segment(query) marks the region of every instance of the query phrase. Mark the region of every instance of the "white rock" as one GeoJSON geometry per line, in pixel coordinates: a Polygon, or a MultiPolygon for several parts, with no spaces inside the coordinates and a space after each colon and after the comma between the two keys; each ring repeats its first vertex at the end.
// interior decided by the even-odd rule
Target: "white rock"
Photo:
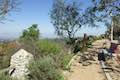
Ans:
{"type": "Polygon", "coordinates": [[[28,68],[27,67],[30,61],[33,60],[33,55],[32,54],[28,52],[23,49],[21,49],[17,52],[12,56],[11,57],[10,66],[9,75],[10,73],[11,77],[16,78],[19,80],[24,80],[25,78],[25,74],[26,76],[29,72],[28,68]]]}

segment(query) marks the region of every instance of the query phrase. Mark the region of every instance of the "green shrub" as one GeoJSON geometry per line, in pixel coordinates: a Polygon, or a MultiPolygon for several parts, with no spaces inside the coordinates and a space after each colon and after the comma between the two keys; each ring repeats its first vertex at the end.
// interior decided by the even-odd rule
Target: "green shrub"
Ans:
{"type": "Polygon", "coordinates": [[[51,41],[45,40],[41,40],[37,42],[38,48],[40,53],[44,55],[50,55],[54,54],[55,55],[60,53],[61,49],[58,43],[51,41]]]}
{"type": "Polygon", "coordinates": [[[10,63],[10,59],[13,54],[16,50],[14,49],[8,49],[10,50],[6,49],[8,50],[5,55],[1,56],[0,57],[0,69],[3,69],[9,67],[10,63]]]}
{"type": "Polygon", "coordinates": [[[58,55],[53,55],[52,57],[54,60],[54,62],[58,68],[60,68],[64,70],[65,69],[67,69],[67,67],[66,67],[70,61],[73,55],[74,54],[70,54],[63,52],[65,53],[56,54],[58,55]]]}
{"type": "Polygon", "coordinates": [[[10,57],[8,56],[4,56],[0,57],[0,69],[3,69],[8,67],[10,63],[10,57]]]}
{"type": "Polygon", "coordinates": [[[46,57],[39,59],[31,63],[29,67],[27,68],[29,68],[31,77],[30,76],[31,80],[64,80],[63,77],[57,67],[56,67],[53,59],[49,57],[46,57]]]}
{"type": "Polygon", "coordinates": [[[11,77],[2,73],[0,73],[0,80],[13,80],[10,78],[11,77]]]}
{"type": "Polygon", "coordinates": [[[68,67],[67,66],[71,59],[73,55],[69,54],[65,54],[62,58],[61,61],[61,65],[62,69],[68,69],[68,67]]]}

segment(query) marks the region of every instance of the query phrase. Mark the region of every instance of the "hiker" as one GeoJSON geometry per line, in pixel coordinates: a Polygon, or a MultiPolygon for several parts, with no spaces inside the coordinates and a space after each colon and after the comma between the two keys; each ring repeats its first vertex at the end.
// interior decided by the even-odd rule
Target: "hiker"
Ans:
{"type": "Polygon", "coordinates": [[[106,47],[106,43],[103,43],[103,44],[99,51],[98,55],[98,59],[101,63],[101,61],[104,62],[106,61],[106,58],[108,55],[109,54],[106,47]]]}
{"type": "Polygon", "coordinates": [[[110,47],[109,48],[105,47],[107,46],[106,43],[107,45],[106,41],[104,44],[103,42],[103,51],[105,55],[105,57],[112,59],[113,54],[113,52],[114,54],[117,49],[118,44],[114,43],[115,42],[110,42],[110,47]]]}
{"type": "Polygon", "coordinates": [[[98,54],[98,59],[101,63],[101,61],[105,62],[106,61],[105,58],[105,54],[103,48],[101,48],[98,54]]]}
{"type": "Polygon", "coordinates": [[[106,68],[105,61],[106,63],[106,58],[105,53],[106,55],[105,50],[104,48],[101,48],[98,54],[98,61],[99,61],[102,66],[103,64],[103,68],[106,68]]]}

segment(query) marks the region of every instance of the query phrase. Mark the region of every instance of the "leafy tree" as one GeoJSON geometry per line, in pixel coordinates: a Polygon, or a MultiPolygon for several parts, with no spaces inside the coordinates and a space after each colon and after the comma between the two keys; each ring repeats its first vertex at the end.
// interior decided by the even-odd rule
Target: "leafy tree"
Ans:
{"type": "Polygon", "coordinates": [[[31,27],[23,31],[22,35],[21,35],[20,39],[23,44],[23,48],[24,46],[28,48],[25,48],[29,50],[27,51],[30,51],[34,53],[35,55],[36,53],[36,43],[39,39],[39,34],[40,36],[39,29],[37,27],[38,25],[37,24],[33,24],[31,27]]]}
{"type": "Polygon", "coordinates": [[[95,8],[92,10],[97,11],[102,11],[106,10],[104,11],[109,12],[116,13],[116,14],[119,13],[120,9],[119,5],[120,7],[120,1],[118,0],[92,0],[93,4],[94,4],[93,8],[95,8]],[[114,12],[114,11],[115,11],[116,12],[114,12]]]}
{"type": "MultiPolygon", "coordinates": [[[[88,12],[92,12],[90,13],[96,17],[99,17],[102,21],[104,17],[105,19],[107,17],[108,18],[109,17],[116,16],[120,16],[120,6],[119,8],[120,4],[120,1],[118,0],[92,0],[93,5],[87,9],[90,11],[88,12]]],[[[92,15],[92,17],[93,17],[93,16],[92,15]]]]}
{"type": "Polygon", "coordinates": [[[33,24],[31,27],[23,31],[23,33],[21,37],[22,38],[29,40],[38,40],[39,38],[39,29],[37,27],[38,25],[37,24],[33,24]]]}
{"type": "Polygon", "coordinates": [[[110,24],[110,20],[107,19],[110,18],[112,19],[112,16],[119,15],[120,13],[119,6],[119,2],[120,4],[119,0],[92,0],[92,4],[90,8],[89,6],[85,11],[85,14],[84,15],[86,18],[89,24],[92,24],[92,26],[99,26],[94,23],[99,22],[106,22],[104,23],[108,26],[110,24]]]}
{"type": "Polygon", "coordinates": [[[91,24],[93,24],[93,26],[99,26],[95,24],[97,23],[95,22],[101,22],[105,24],[106,26],[110,26],[111,25],[110,29],[111,28],[110,30],[112,31],[110,32],[111,34],[111,39],[112,41],[113,33],[113,24],[112,20],[113,22],[113,17],[116,16],[120,16],[120,6],[119,8],[120,4],[120,1],[118,0],[92,0],[92,4],[93,2],[92,6],[86,9],[86,14],[88,18],[88,20],[87,21],[91,24]]]}
{"type": "Polygon", "coordinates": [[[77,4],[77,3],[74,2],[70,4],[71,3],[67,4],[64,0],[54,0],[53,6],[51,11],[51,15],[49,16],[51,16],[51,20],[55,28],[55,30],[58,35],[63,37],[69,39],[70,42],[74,42],[75,35],[78,30],[80,29],[82,21],[81,19],[80,10],[77,4]]]}

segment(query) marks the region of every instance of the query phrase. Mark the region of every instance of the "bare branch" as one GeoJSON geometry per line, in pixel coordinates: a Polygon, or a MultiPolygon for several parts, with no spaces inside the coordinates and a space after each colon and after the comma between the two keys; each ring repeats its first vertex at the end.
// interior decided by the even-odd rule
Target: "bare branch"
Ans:
{"type": "Polygon", "coordinates": [[[12,11],[13,11],[18,8],[15,6],[18,6],[18,0],[0,0],[0,23],[6,15],[12,11]]]}

